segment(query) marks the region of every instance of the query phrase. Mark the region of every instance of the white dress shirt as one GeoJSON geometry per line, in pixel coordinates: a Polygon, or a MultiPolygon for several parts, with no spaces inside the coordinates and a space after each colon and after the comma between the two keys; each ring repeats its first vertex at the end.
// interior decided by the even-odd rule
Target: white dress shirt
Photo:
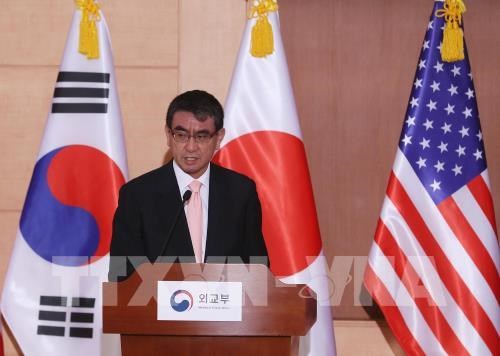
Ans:
{"type": "MultiPolygon", "coordinates": [[[[206,245],[207,234],[208,218],[209,185],[210,171],[210,163],[205,173],[197,179],[195,179],[181,169],[174,160],[173,165],[174,171],[181,195],[181,199],[186,191],[191,189],[188,187],[194,179],[201,183],[200,191],[200,195],[202,204],[202,249],[202,260],[204,260],[206,245]]],[[[187,203],[184,207],[185,211],[185,215],[187,212],[187,203]]]]}

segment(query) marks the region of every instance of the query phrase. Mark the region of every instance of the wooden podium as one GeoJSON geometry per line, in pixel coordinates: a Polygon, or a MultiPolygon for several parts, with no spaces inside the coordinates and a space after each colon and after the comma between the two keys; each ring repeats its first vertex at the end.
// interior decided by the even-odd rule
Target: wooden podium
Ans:
{"type": "Polygon", "coordinates": [[[303,285],[286,285],[275,279],[266,266],[253,264],[178,264],[158,263],[141,265],[131,277],[119,283],[109,282],[103,284],[103,333],[121,334],[122,356],[151,355],[251,355],[265,356],[294,355],[298,354],[298,337],[306,334],[316,319],[316,301],[314,293],[303,285]],[[243,286],[243,298],[242,321],[173,321],[157,320],[157,282],[162,280],[175,281],[240,281],[243,286]]]}

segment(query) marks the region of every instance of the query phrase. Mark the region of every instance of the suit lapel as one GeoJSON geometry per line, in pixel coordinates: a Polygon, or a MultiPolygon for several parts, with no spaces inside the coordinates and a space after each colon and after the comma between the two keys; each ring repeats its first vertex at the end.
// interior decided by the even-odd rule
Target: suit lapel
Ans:
{"type": "Polygon", "coordinates": [[[164,235],[160,245],[161,246],[173,224],[176,224],[168,243],[165,255],[170,256],[194,256],[194,252],[192,246],[186,219],[185,212],[181,212],[177,221],[175,223],[176,216],[180,208],[182,201],[178,185],[173,168],[172,160],[165,167],[160,176],[162,181],[158,184],[159,190],[158,198],[156,202],[157,212],[162,216],[161,221],[161,229],[164,235]]]}
{"type": "Polygon", "coordinates": [[[205,256],[217,256],[220,254],[218,244],[224,244],[222,239],[223,235],[224,218],[223,213],[224,209],[223,204],[225,191],[222,183],[220,177],[219,167],[211,162],[209,196],[208,213],[207,236],[205,256]]]}

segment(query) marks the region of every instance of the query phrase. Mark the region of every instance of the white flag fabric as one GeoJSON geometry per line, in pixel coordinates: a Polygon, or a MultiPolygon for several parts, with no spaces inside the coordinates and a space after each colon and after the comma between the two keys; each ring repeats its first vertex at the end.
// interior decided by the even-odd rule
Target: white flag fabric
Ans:
{"type": "Polygon", "coordinates": [[[274,33],[274,53],[262,58],[253,57],[250,53],[251,34],[255,19],[248,19],[225,107],[226,116],[225,121],[226,134],[215,160],[225,166],[251,177],[256,183],[262,205],[263,221],[263,231],[270,258],[271,270],[286,283],[306,283],[316,292],[318,299],[317,320],[307,336],[301,338],[299,349],[301,355],[321,356],[335,354],[335,342],[333,332],[326,263],[323,252],[312,189],[301,132],[281,37],[277,12],[269,12],[268,17],[274,33]]]}
{"type": "Polygon", "coordinates": [[[4,317],[25,355],[108,355],[120,347],[115,338],[107,351],[103,351],[101,285],[107,278],[112,219],[117,204],[118,190],[127,178],[127,166],[120,110],[107,25],[102,14],[97,24],[100,58],[88,59],[78,52],[81,12],[77,9],[73,17],[39,153],[25,202],[3,290],[1,307],[4,317]]]}

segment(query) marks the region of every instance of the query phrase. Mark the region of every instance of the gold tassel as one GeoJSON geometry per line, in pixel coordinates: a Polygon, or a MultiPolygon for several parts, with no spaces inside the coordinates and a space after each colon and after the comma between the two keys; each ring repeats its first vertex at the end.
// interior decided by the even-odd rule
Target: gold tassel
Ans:
{"type": "Polygon", "coordinates": [[[251,54],[256,57],[264,57],[274,52],[274,43],[272,27],[267,18],[267,16],[264,16],[258,19],[257,19],[256,23],[252,29],[251,54]]]}
{"type": "Polygon", "coordinates": [[[460,26],[462,23],[462,14],[467,10],[462,0],[446,0],[442,10],[437,10],[436,15],[438,17],[444,17],[446,23],[443,35],[443,41],[441,47],[441,56],[443,61],[448,62],[453,62],[465,59],[464,58],[464,46],[463,31],[460,26]]]}
{"type": "Polygon", "coordinates": [[[256,22],[252,29],[251,38],[251,44],[250,53],[255,57],[261,58],[271,54],[274,52],[274,39],[272,27],[267,17],[268,12],[275,11],[278,9],[277,0],[256,0],[249,13],[249,18],[257,18],[256,22]]]}
{"type": "Polygon", "coordinates": [[[87,56],[87,59],[95,59],[99,58],[99,45],[96,21],[100,21],[100,17],[99,13],[100,7],[92,0],[77,0],[76,4],[82,12],[82,17],[80,25],[79,52],[87,56]]]}
{"type": "Polygon", "coordinates": [[[99,58],[99,46],[98,35],[97,26],[94,20],[89,23],[88,35],[88,39],[87,58],[90,59],[95,59],[99,58]]]}

